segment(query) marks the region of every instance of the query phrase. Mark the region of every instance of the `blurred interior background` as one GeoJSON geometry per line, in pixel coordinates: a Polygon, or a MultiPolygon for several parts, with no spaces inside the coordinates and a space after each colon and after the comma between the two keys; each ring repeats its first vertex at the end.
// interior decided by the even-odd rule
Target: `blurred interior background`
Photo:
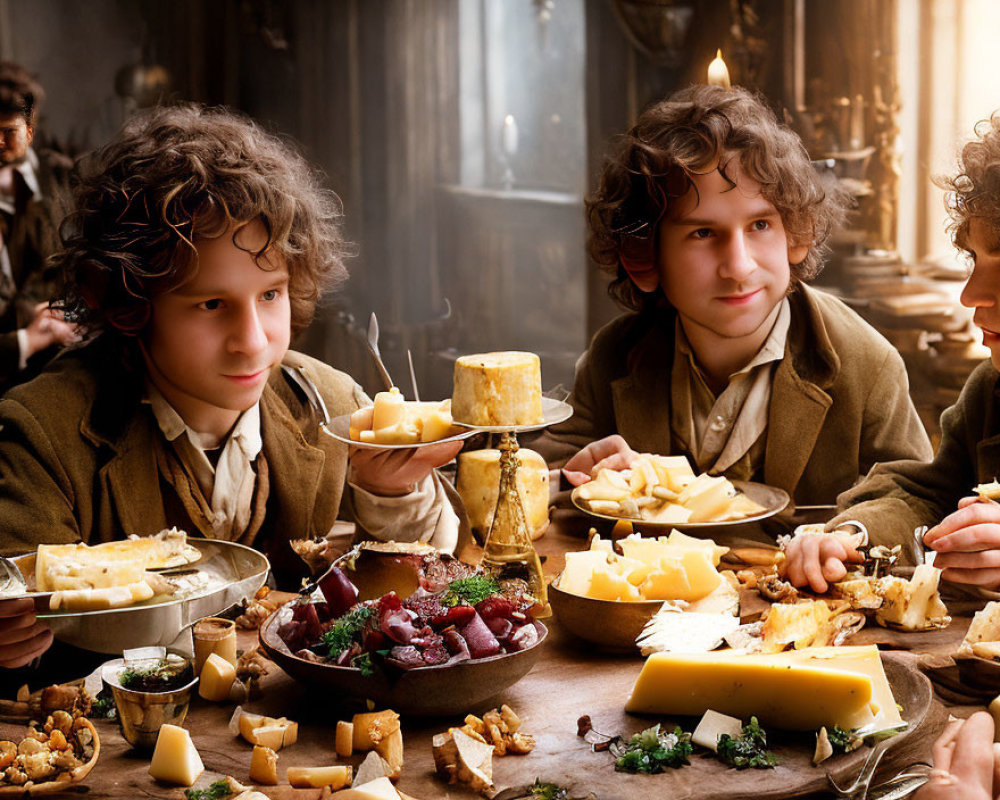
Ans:
{"type": "Polygon", "coordinates": [[[359,246],[346,289],[326,301],[298,347],[356,376],[370,392],[381,388],[362,342],[370,311],[378,312],[382,350],[397,383],[409,394],[405,352],[411,350],[424,399],[450,396],[452,362],[458,353],[526,348],[542,355],[544,387],[572,386],[573,365],[595,330],[617,313],[605,294],[605,281],[586,257],[583,203],[612,135],[625,129],[644,106],[691,82],[704,82],[709,62],[720,49],[734,83],[758,89],[802,136],[815,159],[846,182],[859,205],[817,284],[839,294],[888,336],[907,359],[915,401],[930,432],[983,351],[957,298],[968,267],[949,245],[942,196],[930,176],[952,171],[959,146],[1000,103],[993,67],[1000,3],[986,0],[467,0],[0,0],[0,58],[16,60],[36,74],[48,93],[37,135],[72,156],[102,144],[133,109],[165,100],[186,99],[235,107],[297,141],[345,202],[347,235],[359,246]]]}

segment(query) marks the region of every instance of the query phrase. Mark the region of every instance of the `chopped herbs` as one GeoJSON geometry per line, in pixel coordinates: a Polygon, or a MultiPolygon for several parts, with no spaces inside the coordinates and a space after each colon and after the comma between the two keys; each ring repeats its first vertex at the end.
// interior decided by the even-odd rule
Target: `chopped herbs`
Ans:
{"type": "Polygon", "coordinates": [[[228,780],[220,780],[210,784],[206,789],[189,789],[185,790],[185,797],[188,800],[222,800],[231,796],[233,792],[231,785],[228,780]]]}
{"type": "Polygon", "coordinates": [[[845,730],[836,725],[827,731],[828,739],[833,750],[838,753],[846,753],[857,748],[857,737],[852,730],[845,730]]]}
{"type": "Polygon", "coordinates": [[[367,652],[354,657],[351,661],[351,665],[359,669],[362,676],[366,677],[374,674],[371,656],[371,653],[367,652]]]}
{"type": "Polygon", "coordinates": [[[183,664],[162,662],[153,666],[137,668],[126,667],[118,673],[118,682],[123,688],[140,692],[163,692],[180,687],[189,680],[190,674],[183,664]]]}
{"type": "Polygon", "coordinates": [[[751,717],[749,724],[745,725],[740,736],[735,738],[725,733],[719,735],[717,750],[717,754],[722,761],[738,769],[755,768],[759,769],[772,768],[777,764],[777,759],[767,751],[767,744],[766,733],[760,726],[756,717],[751,717]]]}
{"type": "Polygon", "coordinates": [[[566,789],[553,783],[544,783],[537,777],[530,788],[530,796],[531,800],[568,800],[568,793],[566,789]]]}
{"type": "Polygon", "coordinates": [[[115,719],[117,716],[117,708],[112,694],[108,691],[102,690],[93,701],[88,716],[97,719],[115,719]]]}
{"type": "Polygon", "coordinates": [[[486,599],[500,592],[500,586],[496,581],[487,577],[477,575],[465,578],[461,578],[451,582],[442,599],[443,604],[450,607],[464,603],[473,606],[486,599]]]}
{"type": "Polygon", "coordinates": [[[328,647],[328,658],[332,660],[337,658],[341,652],[350,648],[355,641],[357,636],[374,613],[373,609],[367,606],[362,606],[344,615],[334,624],[332,628],[323,634],[322,639],[323,644],[328,647]]]}
{"type": "Polygon", "coordinates": [[[663,772],[666,768],[678,768],[688,763],[687,757],[692,753],[693,748],[690,742],[690,735],[685,733],[678,727],[671,733],[662,732],[659,724],[633,735],[628,744],[613,746],[612,751],[616,758],[615,767],[617,771],[651,773],[663,772]]]}

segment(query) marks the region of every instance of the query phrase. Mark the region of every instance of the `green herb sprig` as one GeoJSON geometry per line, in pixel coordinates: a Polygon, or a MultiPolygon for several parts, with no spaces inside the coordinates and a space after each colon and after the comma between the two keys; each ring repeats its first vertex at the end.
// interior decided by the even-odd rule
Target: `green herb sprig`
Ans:
{"type": "Polygon", "coordinates": [[[331,629],[325,632],[322,637],[323,644],[328,647],[328,658],[332,660],[337,658],[342,652],[350,648],[355,641],[357,636],[365,626],[374,613],[373,608],[366,606],[362,606],[342,616],[331,629]]]}
{"type": "Polygon", "coordinates": [[[185,790],[185,797],[189,800],[222,800],[232,795],[233,791],[230,783],[226,780],[220,780],[210,784],[206,789],[189,789],[185,790]]]}
{"type": "Polygon", "coordinates": [[[778,762],[775,756],[768,751],[766,733],[760,726],[756,717],[751,717],[749,724],[745,725],[740,736],[734,737],[724,733],[719,735],[717,747],[717,754],[722,761],[737,769],[755,768],[760,769],[773,768],[778,762]]]}
{"type": "Polygon", "coordinates": [[[615,767],[616,771],[647,773],[662,773],[667,768],[678,768],[689,763],[687,758],[693,751],[689,734],[683,732],[680,727],[676,727],[672,733],[661,731],[658,724],[632,736],[628,744],[623,747],[619,746],[612,751],[616,757],[615,767]]]}
{"type": "Polygon", "coordinates": [[[846,730],[836,725],[827,730],[828,739],[834,752],[839,753],[847,753],[859,747],[860,741],[853,730],[846,730]]]}
{"type": "Polygon", "coordinates": [[[552,783],[543,782],[537,777],[530,788],[530,796],[531,800],[568,800],[568,793],[567,789],[556,784],[552,783]]]}
{"type": "Polygon", "coordinates": [[[452,607],[464,603],[473,606],[486,599],[500,592],[500,585],[493,579],[483,576],[476,575],[470,577],[458,579],[450,583],[442,599],[442,603],[446,606],[452,607]]]}

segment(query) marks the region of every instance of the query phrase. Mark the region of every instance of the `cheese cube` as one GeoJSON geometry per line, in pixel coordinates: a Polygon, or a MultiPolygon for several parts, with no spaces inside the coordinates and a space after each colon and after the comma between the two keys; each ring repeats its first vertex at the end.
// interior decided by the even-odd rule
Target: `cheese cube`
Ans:
{"type": "Polygon", "coordinates": [[[387,444],[406,445],[420,442],[420,432],[415,424],[403,418],[400,422],[384,427],[378,427],[374,429],[374,441],[380,444],[387,444]]]}
{"type": "Polygon", "coordinates": [[[163,724],[160,728],[148,773],[155,779],[184,786],[192,786],[204,770],[204,766],[187,730],[170,724],[163,724]]]}
{"type": "Polygon", "coordinates": [[[659,568],[652,570],[640,587],[642,597],[648,600],[669,600],[688,599],[693,593],[685,571],[679,559],[664,558],[660,560],[659,568]]]}
{"type": "Polygon", "coordinates": [[[399,715],[393,711],[388,709],[383,711],[355,714],[352,721],[353,725],[353,750],[358,751],[366,751],[374,748],[377,740],[389,735],[395,730],[400,730],[399,715]]]}
{"type": "Polygon", "coordinates": [[[374,402],[372,424],[374,430],[389,428],[406,420],[405,400],[397,387],[393,387],[388,391],[380,392],[375,395],[374,402]]]}
{"type": "Polygon", "coordinates": [[[422,417],[423,422],[421,428],[421,442],[430,442],[445,438],[452,435],[455,430],[450,412],[446,410],[434,410],[422,417]]]}
{"type": "Polygon", "coordinates": [[[704,714],[691,736],[691,743],[706,748],[716,753],[719,735],[726,734],[733,738],[738,738],[742,733],[743,724],[741,720],[709,709],[704,714]]]}
{"type": "Polygon", "coordinates": [[[673,491],[679,493],[689,484],[695,480],[695,474],[686,456],[656,456],[651,458],[652,465],[658,474],[660,484],[666,486],[673,491]]]}
{"type": "Polygon", "coordinates": [[[591,578],[596,571],[607,571],[609,561],[613,561],[615,556],[602,548],[576,552],[567,552],[565,556],[565,565],[558,583],[558,588],[565,592],[587,596],[589,589],[591,578]]]}
{"type": "Polygon", "coordinates": [[[643,599],[637,587],[630,583],[624,575],[613,573],[609,571],[594,571],[586,595],[597,599],[617,601],[635,601],[643,599]]]}
{"type": "Polygon", "coordinates": [[[388,778],[382,777],[358,786],[337,791],[330,795],[330,800],[400,800],[399,794],[388,778]]]}
{"type": "MultiPolygon", "coordinates": [[[[472,529],[483,536],[489,531],[497,503],[500,477],[500,451],[496,449],[485,449],[461,453],[458,458],[458,473],[456,488],[466,508],[472,529]]],[[[518,463],[517,484],[530,534],[533,539],[541,535],[548,526],[549,484],[549,472],[547,464],[541,455],[529,449],[521,448],[517,454],[518,463]]]]}
{"type": "Polygon", "coordinates": [[[351,784],[352,767],[348,765],[335,765],[323,767],[289,767],[287,771],[287,778],[290,785],[297,788],[318,788],[327,786],[335,790],[351,784]]]}
{"type": "Polygon", "coordinates": [[[690,509],[676,503],[666,502],[658,506],[651,506],[643,507],[640,511],[640,516],[644,520],[661,524],[683,524],[689,522],[692,514],[690,509]]]}
{"type": "Polygon", "coordinates": [[[349,422],[349,438],[356,441],[361,439],[361,431],[371,431],[373,418],[374,406],[367,406],[357,410],[350,415],[349,422]]]}
{"type": "Polygon", "coordinates": [[[202,698],[214,702],[221,702],[228,699],[230,690],[235,679],[235,666],[217,653],[211,653],[205,661],[199,679],[199,694],[202,698]]]}
{"type": "Polygon", "coordinates": [[[711,553],[713,566],[718,566],[722,556],[728,552],[729,548],[717,544],[711,539],[700,539],[686,534],[678,530],[672,530],[666,538],[660,536],[659,541],[664,541],[673,548],[694,549],[703,549],[711,553]]]}
{"type": "Polygon", "coordinates": [[[278,756],[274,750],[268,747],[256,745],[253,750],[249,772],[249,779],[257,784],[268,785],[278,785],[277,764],[278,756]]]}
{"type": "Polygon", "coordinates": [[[395,780],[399,778],[403,764],[403,743],[402,732],[398,728],[375,744],[375,750],[385,761],[388,767],[387,776],[391,779],[395,780]]]}
{"type": "Polygon", "coordinates": [[[353,753],[353,724],[345,720],[341,720],[337,723],[335,739],[335,751],[338,756],[344,758],[350,757],[353,753]]]}

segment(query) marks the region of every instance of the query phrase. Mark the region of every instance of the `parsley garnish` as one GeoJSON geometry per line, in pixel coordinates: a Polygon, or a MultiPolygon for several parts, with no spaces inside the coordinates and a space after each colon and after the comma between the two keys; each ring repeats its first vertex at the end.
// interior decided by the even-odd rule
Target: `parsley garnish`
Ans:
{"type": "Polygon", "coordinates": [[[373,667],[371,657],[371,653],[367,652],[354,657],[351,661],[351,665],[359,669],[362,676],[366,677],[373,674],[373,667]]]}
{"type": "Polygon", "coordinates": [[[213,783],[204,789],[189,789],[185,790],[185,797],[189,800],[221,800],[232,795],[233,791],[230,784],[227,780],[220,780],[213,783]]]}
{"type": "Polygon", "coordinates": [[[553,783],[544,783],[537,777],[530,788],[530,796],[531,800],[568,800],[568,794],[566,789],[553,783]]]}
{"type": "Polygon", "coordinates": [[[623,749],[620,745],[613,751],[616,756],[615,769],[619,771],[651,773],[663,772],[667,767],[678,768],[688,763],[687,757],[692,753],[693,748],[690,742],[690,735],[685,733],[678,727],[671,733],[662,732],[658,724],[650,728],[633,735],[629,743],[623,749]]]}
{"type": "Polygon", "coordinates": [[[486,599],[500,592],[500,585],[491,578],[477,575],[452,581],[442,599],[442,603],[446,606],[454,606],[464,603],[473,606],[486,599]]]}
{"type": "Polygon", "coordinates": [[[726,763],[738,769],[755,768],[761,769],[772,768],[778,763],[774,755],[767,751],[767,744],[766,733],[760,726],[756,717],[751,717],[749,724],[745,725],[740,736],[734,738],[727,734],[720,734],[717,746],[717,752],[720,759],[726,763]]]}
{"type": "Polygon", "coordinates": [[[356,636],[363,628],[374,612],[369,606],[362,606],[344,615],[334,624],[332,628],[324,633],[322,637],[323,644],[328,647],[328,659],[336,659],[345,650],[349,649],[354,642],[356,636]]]}
{"type": "Polygon", "coordinates": [[[836,725],[827,730],[827,735],[834,752],[843,753],[849,752],[857,747],[858,743],[857,738],[853,731],[843,729],[836,725]]]}

